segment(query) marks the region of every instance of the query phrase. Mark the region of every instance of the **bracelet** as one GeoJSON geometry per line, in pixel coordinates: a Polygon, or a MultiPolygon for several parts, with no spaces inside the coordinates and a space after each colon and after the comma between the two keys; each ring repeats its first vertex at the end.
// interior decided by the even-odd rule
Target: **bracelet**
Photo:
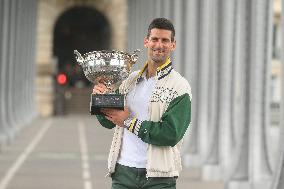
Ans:
{"type": "Polygon", "coordinates": [[[128,129],[129,129],[130,125],[131,125],[132,119],[130,118],[126,118],[128,119],[124,120],[124,127],[128,129]]]}

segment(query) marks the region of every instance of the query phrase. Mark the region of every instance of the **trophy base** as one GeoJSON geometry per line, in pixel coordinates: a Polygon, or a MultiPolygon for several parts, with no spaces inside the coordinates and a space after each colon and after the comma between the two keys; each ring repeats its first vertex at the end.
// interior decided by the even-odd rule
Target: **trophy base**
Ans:
{"type": "Polygon", "coordinates": [[[103,115],[100,110],[102,108],[113,108],[123,110],[124,108],[124,95],[122,94],[91,94],[90,110],[90,114],[93,115],[103,115]]]}

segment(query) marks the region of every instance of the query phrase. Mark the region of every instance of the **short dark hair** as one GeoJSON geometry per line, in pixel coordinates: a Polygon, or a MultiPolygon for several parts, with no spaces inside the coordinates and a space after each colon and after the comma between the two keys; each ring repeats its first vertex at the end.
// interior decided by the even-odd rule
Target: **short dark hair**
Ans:
{"type": "Polygon", "coordinates": [[[170,30],[171,32],[171,41],[174,41],[175,34],[175,30],[173,25],[171,21],[165,18],[155,18],[150,24],[148,28],[147,39],[150,35],[151,30],[155,28],[160,29],[170,30]]]}

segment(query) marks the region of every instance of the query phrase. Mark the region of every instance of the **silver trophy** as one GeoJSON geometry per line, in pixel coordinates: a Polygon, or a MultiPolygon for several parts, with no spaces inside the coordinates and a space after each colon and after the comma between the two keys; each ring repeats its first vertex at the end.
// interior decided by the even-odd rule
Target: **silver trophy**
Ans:
{"type": "Polygon", "coordinates": [[[107,92],[104,94],[91,94],[90,109],[91,115],[97,115],[101,114],[100,109],[103,108],[109,108],[124,109],[125,103],[124,94],[118,94],[117,90],[122,81],[126,79],[130,72],[132,66],[137,62],[139,49],[138,49],[132,54],[120,51],[106,51],[106,50],[90,52],[82,55],[75,49],[74,52],[76,60],[80,66],[82,66],[85,75],[88,80],[95,84],[102,83],[107,87],[107,92]]]}

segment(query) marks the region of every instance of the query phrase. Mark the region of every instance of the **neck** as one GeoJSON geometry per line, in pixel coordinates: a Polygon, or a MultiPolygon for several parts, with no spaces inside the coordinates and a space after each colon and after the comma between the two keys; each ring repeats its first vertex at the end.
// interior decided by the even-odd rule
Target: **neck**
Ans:
{"type": "Polygon", "coordinates": [[[146,71],[146,78],[149,79],[151,77],[155,76],[157,71],[157,68],[161,66],[167,62],[168,61],[168,57],[164,62],[155,62],[152,60],[148,60],[148,63],[146,71]]]}
{"type": "Polygon", "coordinates": [[[151,60],[149,60],[148,63],[146,75],[146,77],[148,80],[151,76],[152,77],[156,75],[157,68],[164,64],[165,62],[158,63],[151,60]]]}

